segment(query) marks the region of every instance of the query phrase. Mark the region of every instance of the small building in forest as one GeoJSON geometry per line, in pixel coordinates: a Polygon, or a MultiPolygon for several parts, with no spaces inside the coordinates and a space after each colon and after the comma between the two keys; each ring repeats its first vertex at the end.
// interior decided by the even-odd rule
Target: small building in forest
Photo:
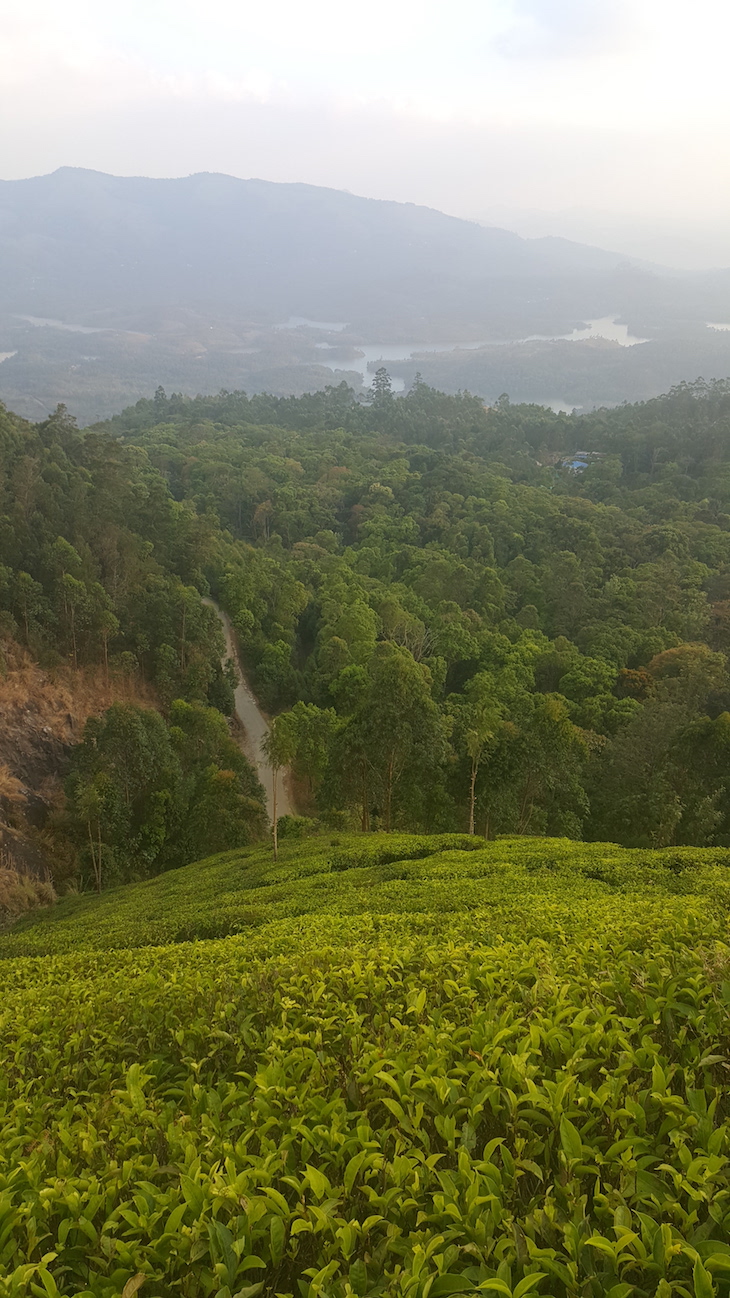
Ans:
{"type": "Polygon", "coordinates": [[[605,457],[604,453],[593,451],[575,451],[564,457],[559,461],[559,467],[566,469],[574,473],[579,473],[585,470],[591,464],[599,461],[605,457]]]}

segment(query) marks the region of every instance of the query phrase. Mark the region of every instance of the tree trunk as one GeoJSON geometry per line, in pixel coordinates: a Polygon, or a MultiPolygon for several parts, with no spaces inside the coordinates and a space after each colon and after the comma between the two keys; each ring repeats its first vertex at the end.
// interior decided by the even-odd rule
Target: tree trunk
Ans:
{"type": "Polygon", "coordinates": [[[97,893],[101,893],[101,850],[100,827],[98,825],[99,845],[99,855],[97,859],[94,841],[92,833],[90,820],[87,820],[87,827],[90,844],[92,865],[97,893]]]}
{"type": "Polygon", "coordinates": [[[475,835],[475,786],[478,770],[479,760],[472,758],[472,767],[470,783],[470,802],[469,825],[469,834],[475,835]]]}
{"type": "Polygon", "coordinates": [[[279,768],[272,765],[273,795],[273,813],[272,817],[273,823],[273,847],[274,861],[278,861],[278,834],[277,811],[277,794],[278,774],[279,768]]]}
{"type": "Polygon", "coordinates": [[[362,832],[368,832],[370,828],[369,803],[369,795],[366,764],[363,760],[362,773],[362,805],[361,828],[362,832]]]}
{"type": "Polygon", "coordinates": [[[532,786],[528,778],[525,786],[524,795],[522,801],[517,831],[520,835],[526,833],[528,827],[532,816],[534,802],[532,786]]]}
{"type": "Polygon", "coordinates": [[[388,765],[388,769],[386,789],[386,832],[391,832],[392,794],[394,765],[395,761],[395,755],[391,754],[388,765]]]}

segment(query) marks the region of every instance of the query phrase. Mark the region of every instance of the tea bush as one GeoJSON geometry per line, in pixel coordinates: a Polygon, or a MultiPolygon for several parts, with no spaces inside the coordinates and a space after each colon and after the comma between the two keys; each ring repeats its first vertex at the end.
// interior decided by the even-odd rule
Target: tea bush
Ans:
{"type": "Polygon", "coordinates": [[[724,914],[730,901],[730,849],[674,848],[652,852],[566,839],[506,838],[489,843],[464,835],[425,836],[374,833],[283,842],[278,865],[273,862],[270,850],[249,848],[223,854],[102,895],[66,897],[53,908],[21,920],[10,932],[0,934],[0,957],[49,954],[88,948],[103,950],[216,938],[255,930],[274,921],[325,912],[365,915],[454,915],[456,933],[464,932],[462,916],[469,914],[468,934],[493,930],[550,938],[561,925],[572,931],[599,907],[613,909],[616,924],[631,915],[623,900],[628,894],[656,898],[661,912],[671,896],[696,895],[708,911],[724,914]]]}
{"type": "Polygon", "coordinates": [[[427,1298],[473,1293],[546,1298],[726,1298],[730,1293],[730,1121],[727,1098],[730,965],[726,853],[684,849],[652,853],[556,840],[503,840],[486,845],[443,838],[372,837],[290,843],[276,868],[263,850],[229,854],[99,898],[74,898],[2,936],[4,991],[0,1020],[0,1296],[47,1298],[209,1298],[365,1298],[369,1295],[427,1298]],[[357,857],[350,869],[331,868],[335,854],[357,857]],[[217,927],[233,936],[204,941],[217,927]]]}

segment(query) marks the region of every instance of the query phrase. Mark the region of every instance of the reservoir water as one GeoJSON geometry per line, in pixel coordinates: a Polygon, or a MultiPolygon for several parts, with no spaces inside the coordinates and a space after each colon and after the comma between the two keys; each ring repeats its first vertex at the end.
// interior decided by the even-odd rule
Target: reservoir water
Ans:
{"type": "Polygon", "coordinates": [[[585,328],[575,329],[570,334],[556,335],[532,335],[515,341],[519,342],[536,341],[585,341],[592,338],[599,338],[615,342],[624,347],[632,347],[649,341],[649,339],[631,334],[627,325],[619,323],[616,317],[607,316],[590,320],[585,328]]]}
{"type": "MultiPolygon", "coordinates": [[[[601,338],[624,347],[632,347],[650,341],[630,332],[626,324],[619,323],[617,317],[607,316],[589,320],[584,328],[577,328],[567,334],[555,335],[532,335],[498,342],[483,340],[468,343],[460,342],[416,343],[407,342],[391,343],[355,344],[360,355],[351,359],[328,360],[323,354],[320,364],[332,370],[356,370],[366,386],[371,382],[376,369],[391,362],[411,361],[437,353],[479,350],[483,348],[514,345],[534,341],[562,341],[577,342],[601,338]]],[[[323,353],[337,349],[336,344],[316,343],[316,348],[323,353]]],[[[401,378],[392,378],[393,391],[404,391],[405,383],[401,378]]],[[[323,329],[333,328],[323,323],[308,321],[307,326],[323,329]]],[[[285,327],[297,327],[292,323],[285,327]]],[[[337,325],[338,332],[344,326],[337,325]]]]}
{"type": "Polygon", "coordinates": [[[29,315],[21,315],[17,317],[25,322],[37,327],[47,326],[57,328],[65,331],[83,334],[93,334],[106,331],[101,328],[70,324],[54,318],[37,317],[29,315]]]}

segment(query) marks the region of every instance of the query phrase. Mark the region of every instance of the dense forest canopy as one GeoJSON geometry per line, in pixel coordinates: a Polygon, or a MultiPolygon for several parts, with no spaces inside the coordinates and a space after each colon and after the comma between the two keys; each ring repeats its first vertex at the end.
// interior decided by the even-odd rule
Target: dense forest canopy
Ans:
{"type": "Polygon", "coordinates": [[[685,385],[656,401],[576,418],[502,400],[491,410],[467,393],[451,398],[418,383],[406,397],[395,398],[381,372],[370,405],[361,404],[344,385],[299,400],[229,394],[189,400],[157,394],[108,424],[110,433],[144,448],[177,499],[218,520],[231,537],[210,580],[234,618],[260,695],[272,711],[287,710],[294,764],[310,786],[313,809],[359,808],[360,822],[467,828],[472,813],[487,832],[569,832],[634,844],[728,841],[730,805],[724,783],[723,756],[730,692],[725,656],[730,612],[730,388],[726,383],[685,385]],[[562,466],[580,450],[586,454],[579,472],[562,466]]]}
{"type": "Polygon", "coordinates": [[[145,453],[101,434],[80,434],[61,407],[51,419],[34,426],[0,410],[0,670],[15,660],[17,643],[49,672],[98,666],[105,681],[146,681],[162,713],[121,702],[88,726],[85,739],[72,756],[65,813],[55,826],[52,847],[63,876],[72,848],[83,880],[97,883],[148,873],[201,856],[215,836],[221,849],[260,835],[264,827],[263,794],[257,778],[230,737],[223,716],[232,710],[234,680],[220,664],[224,646],[217,618],[200,600],[218,536],[217,522],[198,514],[193,505],[176,502],[145,453]]]}
{"type": "MultiPolygon", "coordinates": [[[[575,417],[501,400],[491,410],[470,395],[446,396],[418,381],[406,397],[395,397],[382,370],[367,404],[344,385],[297,399],[228,393],[192,399],[158,393],[91,431],[78,433],[61,411],[36,427],[3,414],[2,627],[45,661],[97,662],[143,675],[158,691],[165,729],[145,738],[169,806],[191,795],[194,762],[182,757],[180,697],[191,707],[230,710],[230,681],[221,670],[218,626],[199,596],[213,592],[234,620],[255,691],[271,713],[281,761],[293,766],[303,812],[345,827],[563,834],[643,846],[730,843],[730,787],[726,774],[730,719],[730,383],[681,385],[659,400],[575,417]]],[[[117,781],[119,768],[82,759],[68,793],[83,831],[91,793],[117,781]]],[[[147,850],[160,806],[139,808],[137,857],[151,873],[176,859],[175,836],[168,827],[158,851],[147,850]]],[[[95,818],[95,831],[129,835],[128,806],[110,793],[107,820],[95,818]]],[[[219,788],[209,791],[210,817],[224,796],[219,788]]],[[[257,793],[250,781],[237,795],[250,800],[257,793]]],[[[207,753],[223,742],[210,731],[207,753]]]]}

